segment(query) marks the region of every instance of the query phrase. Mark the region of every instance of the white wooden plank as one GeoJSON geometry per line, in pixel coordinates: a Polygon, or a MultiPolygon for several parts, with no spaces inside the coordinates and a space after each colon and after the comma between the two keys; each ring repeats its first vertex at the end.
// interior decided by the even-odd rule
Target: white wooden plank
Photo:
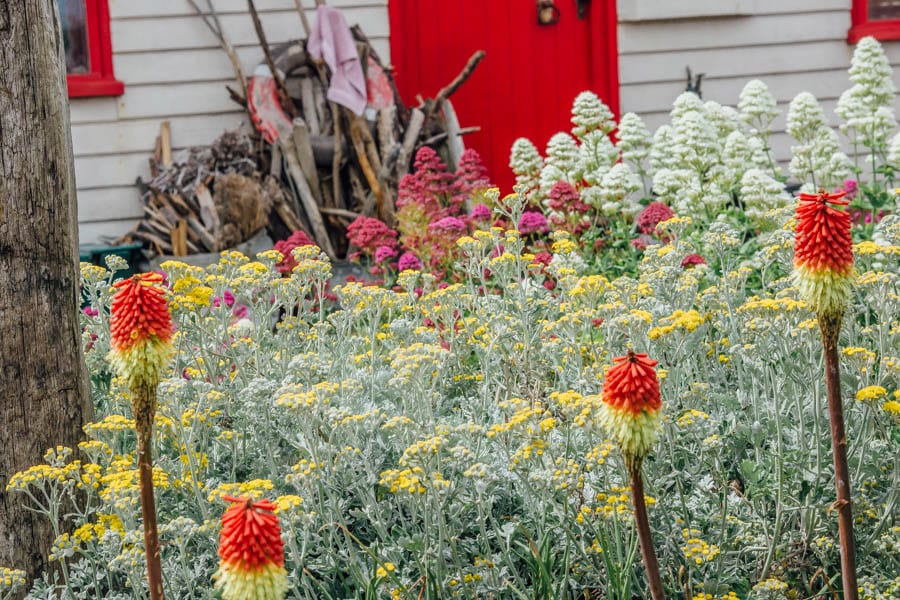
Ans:
{"type": "MultiPolygon", "coordinates": [[[[149,1],[123,0],[110,0],[110,13],[113,20],[119,19],[191,15],[196,13],[187,0],[157,0],[149,1]]],[[[247,9],[246,0],[213,0],[213,5],[218,14],[246,13],[247,9]]],[[[387,6],[387,0],[329,0],[328,5],[343,9],[358,7],[387,6]]],[[[295,10],[294,0],[256,0],[256,6],[260,12],[264,12],[276,10],[295,10]]],[[[312,0],[302,0],[304,6],[309,13],[313,12],[315,4],[312,0]]],[[[196,4],[205,9],[205,0],[199,0],[196,4]]]]}
{"type": "Polygon", "coordinates": [[[239,106],[230,99],[225,86],[235,87],[235,82],[231,79],[212,82],[193,82],[126,86],[125,94],[118,99],[118,115],[120,119],[130,119],[154,117],[167,118],[180,115],[229,113],[241,110],[239,106]]]}
{"type": "MultiPolygon", "coordinates": [[[[218,48],[218,41],[199,16],[184,16],[180,17],[120,20],[113,21],[111,25],[114,49],[117,54],[157,50],[163,48],[170,50],[197,48],[218,48]]],[[[305,37],[299,16],[294,8],[261,14],[260,19],[270,45],[285,41],[305,37]]],[[[226,37],[234,47],[258,46],[258,39],[250,15],[245,11],[241,13],[221,15],[220,22],[226,37]]],[[[360,24],[368,36],[376,38],[387,36],[389,28],[387,12],[383,6],[353,8],[344,11],[348,24],[360,24]]]]}
{"type": "Polygon", "coordinates": [[[110,156],[76,156],[75,161],[76,184],[78,189],[112,187],[124,187],[133,185],[137,177],[149,178],[149,161],[150,153],[146,152],[128,154],[122,154],[110,156]]]}
{"type": "MultiPolygon", "coordinates": [[[[153,152],[160,125],[160,119],[145,119],[103,123],[72,125],[73,148],[76,156],[87,156],[136,152],[142,151],[153,152]]],[[[219,115],[193,115],[170,118],[173,147],[180,148],[198,145],[208,145],[225,131],[249,125],[244,112],[235,112],[219,115]]]]}
{"type": "MultiPolygon", "coordinates": [[[[808,91],[820,99],[833,99],[839,96],[842,91],[850,86],[846,68],[821,71],[768,75],[760,78],[766,83],[776,100],[783,103],[788,102],[800,92],[808,91]]],[[[620,101],[625,110],[641,114],[646,112],[669,111],[674,99],[684,91],[686,80],[674,82],[650,82],[625,85],[620,88],[620,101]]],[[[737,78],[703,78],[701,88],[704,98],[733,106],[737,104],[740,92],[749,79],[747,76],[737,78]]]]}
{"type": "Polygon", "coordinates": [[[116,120],[117,116],[117,112],[116,99],[111,97],[94,97],[92,98],[74,98],[69,100],[70,114],[72,124],[78,123],[97,122],[116,120]]]}
{"type": "MultiPolygon", "coordinates": [[[[156,52],[125,54],[115,54],[114,61],[116,76],[124,82],[126,86],[137,84],[158,83],[162,84],[192,81],[234,81],[233,67],[223,50],[216,48],[165,52],[156,52]]],[[[258,48],[237,49],[238,56],[248,73],[253,73],[250,67],[254,67],[263,55],[258,48]]]]}
{"type": "Polygon", "coordinates": [[[706,73],[707,77],[760,77],[771,74],[826,70],[849,64],[853,49],[843,41],[819,42],[709,50],[691,50],[620,56],[620,82],[624,84],[653,81],[678,81],[683,78],[685,66],[689,65],[694,73],[706,73]]]}
{"type": "Polygon", "coordinates": [[[120,220],[79,224],[79,244],[100,243],[108,243],[123,235],[132,229],[139,221],[132,219],[130,220],[120,220]]]}
{"type": "MultiPolygon", "coordinates": [[[[153,84],[166,84],[180,82],[234,82],[232,65],[223,50],[217,48],[116,54],[113,58],[117,77],[125,83],[126,88],[130,85],[153,84]]],[[[257,45],[235,48],[246,74],[252,74],[253,70],[263,59],[262,52],[257,45]]],[[[371,40],[376,52],[385,60],[389,59],[388,41],[384,38],[371,40]]]]}
{"type": "Polygon", "coordinates": [[[696,19],[667,22],[620,23],[618,27],[618,41],[620,55],[648,52],[717,48],[724,53],[737,46],[749,46],[831,40],[845,40],[850,24],[849,12],[842,10],[809,14],[794,14],[724,19],[696,19]]]}
{"type": "Polygon", "coordinates": [[[851,6],[851,0],[754,0],[754,7],[753,12],[758,15],[767,14],[781,14],[790,13],[813,12],[827,10],[844,10],[849,11],[851,6]]]}
{"type": "Polygon", "coordinates": [[[142,209],[139,190],[135,185],[125,187],[85,189],[78,190],[78,223],[90,223],[123,219],[136,219],[141,217],[142,209]]]}
{"type": "Polygon", "coordinates": [[[753,0],[693,0],[689,2],[673,2],[669,0],[618,0],[617,5],[619,22],[632,21],[647,21],[681,19],[686,18],[725,17],[752,14],[753,6],[753,0]]]}

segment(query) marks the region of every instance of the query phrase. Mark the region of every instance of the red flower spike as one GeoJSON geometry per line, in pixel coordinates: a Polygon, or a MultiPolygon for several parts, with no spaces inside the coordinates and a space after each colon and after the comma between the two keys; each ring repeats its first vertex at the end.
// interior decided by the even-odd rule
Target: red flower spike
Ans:
{"type": "Polygon", "coordinates": [[[136,343],[153,338],[167,343],[172,337],[173,328],[164,290],[158,284],[162,284],[163,276],[157,273],[145,273],[136,275],[128,279],[118,281],[113,286],[118,289],[113,299],[111,310],[111,344],[114,349],[120,351],[126,350],[136,343]]]}
{"type": "Polygon", "coordinates": [[[284,549],[278,518],[274,513],[276,505],[268,500],[254,501],[248,498],[237,498],[226,496],[225,500],[232,503],[223,515],[219,549],[220,567],[214,576],[216,589],[221,589],[223,600],[280,600],[284,598],[287,588],[287,576],[284,566],[284,549]]]}
{"type": "MultiPolygon", "coordinates": [[[[164,289],[160,285],[164,277],[156,273],[144,273],[115,283],[114,287],[118,290],[113,299],[111,309],[111,350],[108,357],[117,374],[127,381],[132,391],[144,387],[155,388],[173,352],[171,341],[173,328],[164,289]]],[[[153,399],[145,398],[139,401],[135,395],[135,413],[153,414],[153,399]]]]}
{"type": "Polygon", "coordinates": [[[831,194],[821,191],[816,194],[800,194],[795,217],[797,221],[795,242],[794,277],[799,289],[801,298],[820,314],[842,314],[848,302],[853,271],[853,258],[850,213],[837,207],[847,206],[849,202],[843,199],[845,191],[831,194]]]}
{"type": "Polygon", "coordinates": [[[624,455],[627,463],[638,464],[649,452],[657,440],[661,427],[660,413],[661,399],[659,383],[655,369],[657,361],[648,358],[647,354],[630,352],[625,356],[614,358],[615,365],[607,372],[602,393],[602,402],[597,413],[597,419],[619,447],[624,455]]]}
{"type": "Polygon", "coordinates": [[[615,365],[608,371],[603,389],[603,401],[607,404],[618,409],[623,409],[634,414],[639,414],[645,411],[657,411],[661,406],[661,400],[659,384],[654,368],[659,362],[648,358],[646,353],[635,353],[630,351],[626,356],[618,357],[613,359],[615,365]]]}
{"type": "Polygon", "coordinates": [[[849,212],[828,205],[846,206],[850,203],[842,198],[846,192],[836,193],[800,194],[796,215],[797,220],[794,265],[803,266],[813,271],[828,269],[838,273],[849,273],[853,264],[852,243],[849,212]]]}

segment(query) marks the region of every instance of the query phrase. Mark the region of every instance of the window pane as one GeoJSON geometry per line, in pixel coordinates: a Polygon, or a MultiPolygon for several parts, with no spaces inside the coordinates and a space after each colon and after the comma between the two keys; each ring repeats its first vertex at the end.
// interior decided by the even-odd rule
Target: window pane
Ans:
{"type": "Polygon", "coordinates": [[[85,0],[57,0],[65,48],[66,65],[68,74],[90,73],[89,49],[85,0]]]}
{"type": "Polygon", "coordinates": [[[869,0],[869,18],[873,20],[886,19],[900,19],[900,0],[869,0]]]}

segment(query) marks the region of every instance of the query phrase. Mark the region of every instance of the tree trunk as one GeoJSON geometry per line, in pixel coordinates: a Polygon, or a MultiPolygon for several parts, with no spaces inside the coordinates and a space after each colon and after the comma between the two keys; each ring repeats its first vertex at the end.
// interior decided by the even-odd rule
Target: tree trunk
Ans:
{"type": "Polygon", "coordinates": [[[81,427],[90,414],[90,392],[80,347],[78,303],[77,228],[74,169],[61,37],[55,0],[0,0],[0,211],[0,565],[24,569],[34,578],[44,567],[53,536],[46,517],[26,511],[26,495],[4,490],[11,474],[41,462],[45,449],[59,445],[74,447],[81,437],[81,427]]]}

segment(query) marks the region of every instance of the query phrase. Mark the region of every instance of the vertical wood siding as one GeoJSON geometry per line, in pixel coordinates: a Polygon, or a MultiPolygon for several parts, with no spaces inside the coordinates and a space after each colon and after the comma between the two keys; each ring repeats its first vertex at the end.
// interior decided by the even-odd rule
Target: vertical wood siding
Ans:
{"type": "MultiPolygon", "coordinates": [[[[231,64],[213,36],[186,0],[155,0],[148,2],[129,0],[109,0],[115,75],[125,83],[125,94],[117,98],[72,99],[70,103],[78,198],[80,242],[98,242],[121,235],[133,226],[141,211],[135,178],[149,176],[148,158],[152,155],[161,120],[170,120],[174,149],[209,143],[224,131],[249,124],[242,110],[229,99],[225,85],[235,86],[231,64]]],[[[227,37],[236,48],[248,76],[262,59],[246,0],[213,0],[227,37]]],[[[330,0],[328,4],[342,9],[349,24],[360,23],[382,59],[389,60],[387,0],[330,0]]],[[[270,45],[305,36],[293,0],[256,0],[270,45]]],[[[302,0],[313,20],[313,0],[302,0]]]]}

